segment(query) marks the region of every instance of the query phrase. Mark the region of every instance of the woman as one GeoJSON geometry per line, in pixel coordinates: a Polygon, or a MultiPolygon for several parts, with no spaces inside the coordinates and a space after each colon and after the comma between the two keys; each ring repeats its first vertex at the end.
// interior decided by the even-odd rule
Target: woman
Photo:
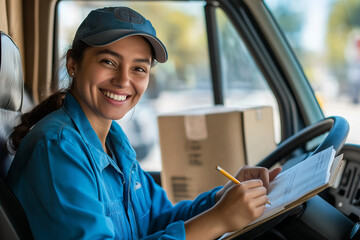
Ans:
{"type": "Polygon", "coordinates": [[[157,37],[151,23],[138,13],[127,7],[97,9],[91,12],[77,30],[72,47],[67,54],[67,70],[73,81],[68,91],[55,93],[29,113],[23,115],[21,123],[12,134],[11,139],[16,155],[8,175],[8,183],[24,208],[27,215],[35,239],[186,239],[213,239],[229,231],[240,229],[261,215],[267,202],[266,189],[269,182],[279,173],[280,169],[269,171],[263,168],[242,168],[236,176],[242,183],[235,186],[230,183],[223,187],[219,187],[201,195],[193,201],[184,201],[172,206],[161,187],[155,184],[152,178],[141,169],[136,159],[135,153],[121,128],[114,120],[121,118],[138,103],[149,82],[149,73],[154,61],[164,62],[168,59],[165,47],[157,37]]]}

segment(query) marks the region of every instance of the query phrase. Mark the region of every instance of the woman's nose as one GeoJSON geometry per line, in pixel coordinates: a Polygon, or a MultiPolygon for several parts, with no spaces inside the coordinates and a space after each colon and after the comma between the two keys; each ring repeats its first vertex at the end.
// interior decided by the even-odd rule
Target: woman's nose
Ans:
{"type": "Polygon", "coordinates": [[[130,84],[130,76],[128,72],[124,69],[120,69],[117,74],[115,78],[113,78],[112,83],[122,88],[124,88],[130,84]]]}

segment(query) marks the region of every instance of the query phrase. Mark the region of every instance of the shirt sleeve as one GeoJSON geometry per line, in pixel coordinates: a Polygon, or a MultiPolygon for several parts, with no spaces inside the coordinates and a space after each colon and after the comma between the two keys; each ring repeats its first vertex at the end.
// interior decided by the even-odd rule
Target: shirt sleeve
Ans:
{"type": "Polygon", "coordinates": [[[10,178],[10,184],[14,192],[23,206],[28,218],[35,239],[114,239],[114,227],[111,219],[104,214],[104,208],[102,204],[98,199],[97,183],[92,166],[87,157],[78,144],[74,144],[66,140],[60,139],[54,140],[45,140],[36,146],[30,157],[22,156],[27,161],[24,165],[18,181],[12,182],[10,178]]]}
{"type": "MultiPolygon", "coordinates": [[[[177,232],[171,230],[177,228],[179,233],[183,232],[184,236],[176,239],[185,239],[185,234],[184,221],[185,221],[199,214],[212,207],[215,203],[215,193],[222,187],[217,187],[208,192],[203,193],[199,195],[196,199],[192,200],[185,200],[178,203],[174,205],[169,201],[163,188],[156,184],[152,178],[148,173],[145,173],[148,179],[152,203],[150,222],[149,233],[150,234],[160,231],[167,235],[166,232],[177,232]],[[174,225],[170,224],[174,223],[174,225]]],[[[173,239],[171,238],[162,238],[165,239],[173,239]]]]}

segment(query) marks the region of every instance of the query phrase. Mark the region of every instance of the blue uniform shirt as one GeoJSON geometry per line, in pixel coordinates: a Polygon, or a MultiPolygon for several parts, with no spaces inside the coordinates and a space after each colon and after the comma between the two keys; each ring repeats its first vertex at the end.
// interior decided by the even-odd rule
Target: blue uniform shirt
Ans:
{"type": "Polygon", "coordinates": [[[151,176],[143,171],[136,160],[136,155],[127,138],[119,125],[114,120],[106,140],[113,153],[113,159],[104,152],[100,141],[75,98],[68,93],[66,97],[62,108],[50,114],[37,123],[30,132],[22,141],[9,171],[8,178],[8,183],[22,205],[28,218],[35,239],[166,239],[185,239],[184,221],[204,211],[214,205],[215,194],[218,188],[203,194],[193,201],[183,201],[173,206],[167,198],[163,189],[155,183],[151,176]]]}

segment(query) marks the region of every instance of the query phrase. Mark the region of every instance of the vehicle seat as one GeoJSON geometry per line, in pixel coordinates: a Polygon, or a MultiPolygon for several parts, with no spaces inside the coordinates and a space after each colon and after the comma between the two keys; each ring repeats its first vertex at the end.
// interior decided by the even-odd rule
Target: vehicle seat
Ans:
{"type": "Polygon", "coordinates": [[[7,150],[8,143],[7,138],[12,131],[13,127],[20,118],[23,98],[23,77],[21,59],[18,47],[10,37],[4,33],[0,31],[0,238],[9,240],[16,239],[33,239],[26,215],[22,207],[10,189],[5,182],[5,178],[13,157],[7,150]]]}

